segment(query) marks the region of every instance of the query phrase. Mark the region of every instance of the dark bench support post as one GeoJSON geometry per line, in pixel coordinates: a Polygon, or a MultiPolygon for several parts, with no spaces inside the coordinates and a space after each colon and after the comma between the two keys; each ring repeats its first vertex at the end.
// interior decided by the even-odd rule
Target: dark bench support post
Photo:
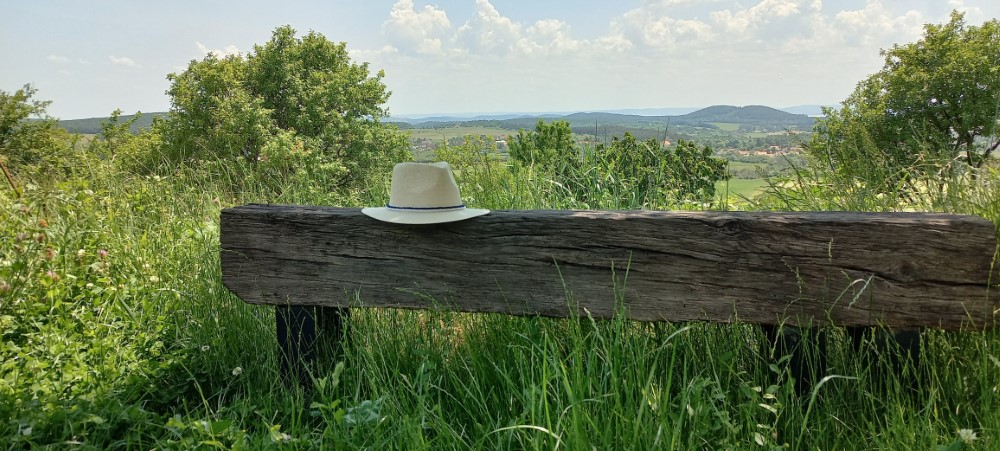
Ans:
{"type": "Polygon", "coordinates": [[[315,317],[312,306],[289,305],[283,306],[275,306],[276,329],[281,361],[280,366],[282,379],[287,383],[297,382],[303,388],[311,388],[311,380],[307,367],[312,365],[316,360],[316,326],[315,317]]]}
{"type": "Polygon", "coordinates": [[[903,388],[907,388],[913,393],[917,393],[921,379],[920,374],[908,373],[903,370],[909,365],[916,371],[920,371],[921,345],[923,330],[919,329],[906,329],[890,331],[883,328],[867,327],[847,327],[846,332],[850,339],[853,350],[865,360],[871,372],[870,376],[875,382],[884,383],[889,372],[899,378],[903,388]]]}
{"type": "Polygon", "coordinates": [[[296,382],[307,391],[313,385],[310,373],[315,367],[320,340],[334,348],[344,337],[346,321],[349,316],[349,310],[345,308],[292,305],[275,306],[276,330],[279,347],[281,375],[286,383],[296,382]]]}
{"type": "Polygon", "coordinates": [[[775,353],[774,357],[778,359],[784,356],[789,356],[788,366],[790,375],[794,378],[794,386],[797,394],[801,396],[810,395],[812,389],[818,378],[823,377],[826,373],[827,343],[827,333],[822,327],[806,327],[802,328],[791,326],[761,325],[770,347],[775,353]]]}

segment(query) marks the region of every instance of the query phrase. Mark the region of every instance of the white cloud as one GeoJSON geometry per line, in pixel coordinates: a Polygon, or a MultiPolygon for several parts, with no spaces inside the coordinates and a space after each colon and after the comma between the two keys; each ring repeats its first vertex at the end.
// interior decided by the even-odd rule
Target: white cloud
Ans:
{"type": "Polygon", "coordinates": [[[126,57],[120,57],[113,55],[108,57],[113,65],[117,65],[135,68],[141,67],[135,61],[130,58],[126,57]]]}
{"type": "Polygon", "coordinates": [[[363,49],[348,49],[348,52],[352,59],[366,61],[394,54],[399,53],[399,49],[389,45],[386,45],[381,48],[373,50],[363,49]]]}
{"type": "MultiPolygon", "coordinates": [[[[480,111],[524,110],[526,102],[544,110],[544,98],[557,103],[611,102],[621,104],[707,104],[711,102],[786,104],[835,101],[847,95],[857,82],[881,67],[880,49],[919,38],[923,22],[943,20],[910,9],[909,3],[883,0],[860,0],[849,9],[839,2],[816,0],[703,0],[640,0],[633,8],[606,17],[605,27],[585,25],[550,16],[527,22],[515,20],[488,0],[477,0],[470,16],[457,19],[438,6],[413,5],[415,0],[398,0],[383,27],[387,44],[376,50],[352,50],[351,56],[385,67],[397,99],[410,111],[435,110],[427,105],[458,104],[480,111]],[[608,86],[643,86],[646,94],[634,94],[628,89],[602,89],[608,86]],[[492,86],[488,93],[479,88],[484,85],[492,86]],[[447,57],[430,60],[430,54],[447,57]],[[547,80],[560,80],[557,86],[547,80]]],[[[953,6],[965,5],[959,0],[950,0],[953,6]]]]}
{"type": "Polygon", "coordinates": [[[59,64],[63,64],[68,63],[71,61],[69,58],[63,56],[55,55],[49,55],[46,59],[47,61],[59,64]]]}
{"type": "Polygon", "coordinates": [[[648,47],[666,50],[676,45],[681,41],[692,41],[707,42],[714,39],[714,32],[708,24],[697,19],[676,19],[657,12],[658,8],[638,8],[627,12],[612,22],[612,36],[621,36],[633,43],[640,43],[648,47]]]}
{"type": "Polygon", "coordinates": [[[91,61],[84,59],[80,58],[82,59],[78,59],[78,63],[84,65],[90,65],[92,64],[91,61]]]}
{"type": "Polygon", "coordinates": [[[211,54],[216,56],[218,58],[223,58],[227,56],[240,54],[240,50],[236,46],[231,44],[227,46],[223,49],[210,49],[205,45],[200,42],[196,41],[195,44],[199,51],[201,51],[203,55],[207,56],[211,54]]]}
{"type": "Polygon", "coordinates": [[[600,50],[611,53],[622,53],[627,52],[635,46],[624,34],[619,32],[598,38],[595,42],[595,47],[600,50]]]}
{"type": "Polygon", "coordinates": [[[502,15],[488,0],[476,0],[476,16],[458,29],[458,40],[463,47],[475,54],[501,56],[508,54],[515,50],[521,38],[523,26],[502,15]]]}
{"type": "MultiPolygon", "coordinates": [[[[713,11],[710,16],[726,33],[735,34],[741,34],[755,31],[776,20],[799,15],[803,13],[804,0],[765,0],[747,9],[713,11]]],[[[811,3],[810,9],[818,9],[819,4],[811,3]]]]}
{"type": "Polygon", "coordinates": [[[441,54],[444,50],[444,44],[452,27],[445,11],[431,5],[426,5],[419,12],[414,8],[413,0],[400,0],[392,8],[389,19],[383,24],[383,29],[393,46],[406,51],[421,54],[441,54]]]}
{"type": "MultiPolygon", "coordinates": [[[[383,30],[389,44],[381,49],[354,52],[358,55],[378,57],[397,52],[406,55],[434,55],[449,56],[454,64],[463,64],[460,58],[469,57],[502,58],[514,55],[525,56],[542,56],[568,53],[582,50],[593,43],[572,37],[568,23],[555,19],[544,19],[528,24],[520,23],[504,15],[488,0],[476,0],[474,15],[459,26],[454,26],[444,10],[432,5],[417,8],[412,0],[399,0],[393,6],[388,18],[383,24],[383,30]]],[[[601,46],[618,49],[625,48],[630,44],[613,39],[601,40],[601,46]]]]}
{"type": "Polygon", "coordinates": [[[981,22],[990,19],[979,6],[968,6],[965,4],[965,0],[949,0],[948,3],[950,9],[965,12],[967,20],[971,23],[981,22]]]}
{"type": "Polygon", "coordinates": [[[524,35],[518,40],[517,47],[518,51],[527,55],[538,55],[555,54],[578,51],[584,45],[582,41],[575,39],[570,35],[569,26],[566,22],[554,19],[544,19],[537,22],[526,29],[524,35]]]}
{"type": "Polygon", "coordinates": [[[853,45],[858,45],[869,47],[873,45],[884,46],[887,41],[905,42],[916,39],[921,33],[923,24],[927,21],[920,12],[913,10],[908,11],[900,15],[896,15],[882,4],[881,0],[870,0],[863,9],[839,11],[834,17],[831,24],[838,31],[844,42],[853,45]]]}

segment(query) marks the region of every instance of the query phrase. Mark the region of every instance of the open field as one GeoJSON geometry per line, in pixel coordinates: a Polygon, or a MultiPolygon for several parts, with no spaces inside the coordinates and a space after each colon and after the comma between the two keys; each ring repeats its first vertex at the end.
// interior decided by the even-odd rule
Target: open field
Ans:
{"type": "Polygon", "coordinates": [[[495,138],[516,134],[517,130],[512,130],[493,127],[463,126],[458,126],[454,127],[432,128],[408,129],[403,131],[410,135],[412,139],[427,139],[442,142],[455,138],[459,138],[467,136],[491,136],[495,138]]]}
{"type": "Polygon", "coordinates": [[[711,122],[711,124],[719,128],[720,130],[728,132],[737,132],[740,128],[741,124],[737,123],[717,122],[711,122]]]}
{"type": "Polygon", "coordinates": [[[730,170],[734,171],[738,170],[751,171],[757,171],[760,169],[767,169],[768,165],[760,163],[752,163],[736,161],[729,161],[728,165],[730,170]]]}
{"type": "Polygon", "coordinates": [[[767,185],[764,178],[748,179],[734,179],[726,181],[721,181],[716,184],[716,193],[723,196],[728,191],[731,198],[752,198],[756,195],[762,192],[767,185]]]}

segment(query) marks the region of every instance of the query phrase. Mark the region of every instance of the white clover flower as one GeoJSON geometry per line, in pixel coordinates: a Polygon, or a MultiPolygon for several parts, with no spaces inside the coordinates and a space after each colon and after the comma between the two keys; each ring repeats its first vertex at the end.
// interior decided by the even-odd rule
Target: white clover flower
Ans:
{"type": "Polygon", "coordinates": [[[241,375],[243,371],[242,367],[238,366],[232,370],[232,375],[235,376],[239,376],[241,375]]]}
{"type": "Polygon", "coordinates": [[[973,444],[978,438],[976,432],[971,429],[960,429],[957,431],[959,437],[961,441],[968,445],[973,444]]]}
{"type": "Polygon", "coordinates": [[[86,255],[86,251],[83,249],[79,249],[77,252],[77,256],[81,258],[85,256],[86,255]]]}
{"type": "Polygon", "coordinates": [[[149,281],[152,283],[158,283],[160,280],[158,276],[154,275],[149,277],[149,281]]]}
{"type": "Polygon", "coordinates": [[[208,345],[204,345],[201,347],[201,351],[204,352],[208,352],[210,350],[210,346],[208,345]]]}

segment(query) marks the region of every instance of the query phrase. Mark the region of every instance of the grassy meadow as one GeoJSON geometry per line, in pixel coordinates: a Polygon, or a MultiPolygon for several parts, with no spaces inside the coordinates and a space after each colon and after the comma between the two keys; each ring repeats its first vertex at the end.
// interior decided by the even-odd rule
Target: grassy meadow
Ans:
{"type": "Polygon", "coordinates": [[[407,129],[406,131],[413,139],[423,139],[434,140],[440,143],[455,138],[462,138],[466,136],[491,136],[498,137],[516,134],[515,130],[492,127],[472,126],[457,126],[453,127],[425,128],[419,128],[407,129]]]}
{"type": "Polygon", "coordinates": [[[734,178],[726,181],[721,181],[716,183],[716,190],[720,197],[729,197],[737,204],[742,203],[748,199],[752,199],[763,192],[768,185],[765,178],[743,179],[738,179],[734,178]]]}
{"type": "MultiPolygon", "coordinates": [[[[133,176],[92,167],[92,175],[47,186],[26,185],[20,198],[7,188],[0,195],[0,448],[107,449],[848,449],[996,449],[1000,444],[1000,341],[997,331],[925,332],[920,365],[889,372],[877,353],[855,352],[841,330],[830,329],[827,368],[809,393],[796,393],[786,357],[770,347],[754,325],[640,323],[624,320],[517,318],[500,315],[382,309],[354,309],[344,351],[327,350],[312,393],[285,386],[279,378],[273,308],[243,304],[220,284],[219,215],[221,208],[252,202],[347,206],[384,204],[387,186],[375,183],[352,199],[332,196],[320,181],[278,189],[249,181],[251,168],[237,164],[193,165],[166,176],[133,176]]],[[[511,174],[500,160],[488,159],[455,163],[463,193],[471,206],[491,208],[580,208],[551,183],[525,173],[511,174]]],[[[975,188],[920,206],[926,209],[971,213],[1000,221],[999,177],[994,170],[975,188]]],[[[819,194],[805,183],[751,203],[723,202],[718,208],[838,208],[838,193],[819,194]]],[[[731,196],[743,181],[730,181],[731,196]]],[[[601,206],[631,208],[627,203],[601,206]]]]}

